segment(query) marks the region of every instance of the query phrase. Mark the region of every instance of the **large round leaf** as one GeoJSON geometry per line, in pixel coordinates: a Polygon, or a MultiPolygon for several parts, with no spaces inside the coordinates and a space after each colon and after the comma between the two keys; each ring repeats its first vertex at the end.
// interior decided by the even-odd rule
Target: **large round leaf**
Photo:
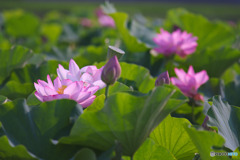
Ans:
{"type": "Polygon", "coordinates": [[[177,118],[171,117],[170,115],[162,121],[158,127],[156,127],[154,131],[150,134],[150,136],[157,144],[166,148],[174,155],[175,158],[179,160],[192,159],[197,151],[197,150],[189,136],[184,127],[185,124],[191,124],[187,119],[181,118],[177,118]]]}
{"type": "Polygon", "coordinates": [[[148,136],[153,129],[171,112],[173,111],[186,101],[185,97],[176,90],[169,87],[156,87],[149,95],[143,96],[136,96],[126,93],[117,93],[109,97],[106,102],[102,110],[84,112],[79,118],[74,125],[72,129],[69,137],[64,137],[59,141],[63,143],[70,144],[82,145],[95,148],[101,150],[106,150],[115,144],[115,139],[121,144],[124,155],[132,156],[148,136]]]}
{"type": "Polygon", "coordinates": [[[7,159],[16,160],[20,159],[29,160],[36,160],[36,158],[35,158],[29,154],[27,150],[23,145],[11,146],[9,143],[7,136],[4,136],[0,137],[0,159],[7,159]]]}
{"type": "Polygon", "coordinates": [[[48,102],[43,103],[38,106],[28,106],[25,99],[17,99],[17,100],[5,103],[0,106],[0,120],[4,129],[4,131],[10,142],[15,146],[19,145],[23,145],[33,154],[38,157],[46,159],[66,159],[70,157],[76,151],[76,147],[73,146],[55,145],[51,142],[51,139],[57,139],[64,135],[68,135],[73,123],[74,117],[72,117],[70,122],[70,118],[74,111],[75,115],[79,106],[73,101],[67,100],[63,100],[48,102]]]}
{"type": "Polygon", "coordinates": [[[26,13],[21,10],[17,10],[15,11],[8,11],[3,14],[5,19],[6,29],[6,31],[9,35],[17,37],[22,37],[31,36],[35,35],[39,25],[39,18],[34,15],[30,13],[26,13]]]}
{"type": "Polygon", "coordinates": [[[189,127],[189,125],[185,124],[185,128],[187,132],[193,143],[197,149],[200,155],[201,159],[206,160],[228,160],[229,158],[225,156],[220,157],[222,156],[211,157],[210,154],[212,152],[226,152],[221,149],[223,146],[225,141],[223,137],[222,137],[218,134],[214,132],[205,131],[201,130],[198,130],[192,127],[189,127]]]}
{"type": "Polygon", "coordinates": [[[152,140],[153,139],[148,138],[141,146],[136,152],[133,157],[133,160],[158,160],[162,159],[167,160],[176,160],[176,159],[167,149],[162,146],[159,145],[152,140]]]}
{"type": "Polygon", "coordinates": [[[17,46],[10,50],[0,50],[0,57],[1,61],[0,66],[0,83],[2,83],[9,75],[13,69],[22,67],[26,62],[32,55],[32,54],[29,50],[29,49],[19,46],[17,46]]]}

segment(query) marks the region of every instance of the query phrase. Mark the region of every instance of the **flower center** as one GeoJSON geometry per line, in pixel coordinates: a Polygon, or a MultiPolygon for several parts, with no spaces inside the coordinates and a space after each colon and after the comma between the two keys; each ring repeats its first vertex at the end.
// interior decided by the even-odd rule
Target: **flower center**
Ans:
{"type": "Polygon", "coordinates": [[[62,85],[62,87],[58,88],[57,94],[58,93],[59,94],[63,94],[65,89],[68,87],[66,85],[62,85]]]}

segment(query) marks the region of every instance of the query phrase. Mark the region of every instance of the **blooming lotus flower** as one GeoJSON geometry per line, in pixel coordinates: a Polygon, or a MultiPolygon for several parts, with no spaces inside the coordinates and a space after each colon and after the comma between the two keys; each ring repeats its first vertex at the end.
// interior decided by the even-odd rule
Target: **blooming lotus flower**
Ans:
{"type": "Polygon", "coordinates": [[[197,41],[196,43],[197,37],[193,37],[192,34],[189,34],[185,31],[183,32],[179,29],[173,32],[172,34],[168,32],[163,29],[160,29],[161,31],[162,32],[155,37],[154,36],[153,41],[159,46],[155,48],[154,47],[153,52],[156,54],[162,54],[165,56],[170,56],[174,54],[178,54],[179,56],[183,58],[186,56],[195,52],[197,45],[197,41]]]}
{"type": "Polygon", "coordinates": [[[183,69],[179,69],[175,68],[175,72],[178,77],[179,78],[172,77],[171,80],[172,84],[178,87],[185,95],[189,97],[194,98],[202,99],[201,95],[198,94],[197,91],[199,87],[203,84],[208,81],[209,78],[206,71],[204,70],[200,72],[196,73],[195,74],[194,70],[192,66],[190,66],[188,71],[186,74],[183,69]]]}
{"type": "Polygon", "coordinates": [[[107,63],[104,67],[102,73],[101,78],[103,81],[104,82],[108,85],[114,84],[116,80],[120,77],[121,72],[121,68],[117,58],[117,56],[113,56],[107,63]]]}
{"type": "Polygon", "coordinates": [[[92,86],[88,83],[87,82],[79,81],[74,82],[68,79],[64,79],[61,81],[58,76],[54,81],[54,83],[52,83],[52,81],[49,75],[47,77],[47,82],[38,79],[38,83],[34,83],[35,88],[36,88],[35,96],[42,102],[55,100],[58,99],[70,99],[74,100],[78,103],[84,108],[87,107],[92,104],[96,96],[92,95],[100,88],[97,86],[92,86]]]}
{"type": "Polygon", "coordinates": [[[160,74],[155,82],[155,86],[162,86],[164,84],[170,84],[170,80],[169,76],[168,71],[166,71],[160,74]]]}
{"type": "Polygon", "coordinates": [[[69,79],[73,81],[81,81],[89,83],[92,86],[99,86],[99,89],[101,89],[105,87],[107,85],[101,80],[101,76],[103,67],[99,69],[98,70],[96,66],[86,66],[80,69],[76,63],[72,58],[69,63],[69,70],[64,69],[64,67],[63,66],[59,64],[59,66],[57,70],[57,73],[60,79],[60,80],[69,79]]]}

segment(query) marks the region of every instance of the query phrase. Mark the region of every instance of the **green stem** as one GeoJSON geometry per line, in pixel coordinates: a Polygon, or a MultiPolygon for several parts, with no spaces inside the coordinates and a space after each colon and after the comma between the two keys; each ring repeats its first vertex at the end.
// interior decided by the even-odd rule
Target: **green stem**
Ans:
{"type": "Polygon", "coordinates": [[[192,119],[192,123],[196,122],[195,121],[194,108],[195,110],[195,100],[193,98],[189,98],[189,104],[192,108],[192,114],[191,112],[192,119]]]}
{"type": "Polygon", "coordinates": [[[171,56],[169,57],[164,57],[162,64],[161,64],[159,72],[161,72],[159,74],[165,71],[166,71],[166,66],[170,60],[171,62],[172,60],[174,57],[175,56],[171,56]]]}
{"type": "Polygon", "coordinates": [[[194,110],[194,105],[192,103],[191,107],[192,105],[192,123],[196,122],[195,121],[194,110]]]}
{"type": "Polygon", "coordinates": [[[107,100],[108,96],[109,85],[107,85],[105,89],[105,102],[107,100]]]}

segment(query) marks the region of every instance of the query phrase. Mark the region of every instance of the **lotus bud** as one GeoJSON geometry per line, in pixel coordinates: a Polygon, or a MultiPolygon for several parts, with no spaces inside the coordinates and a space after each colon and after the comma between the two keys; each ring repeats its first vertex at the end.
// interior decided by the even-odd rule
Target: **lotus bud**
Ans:
{"type": "Polygon", "coordinates": [[[117,58],[117,56],[114,56],[110,59],[109,60],[104,67],[102,71],[101,77],[102,81],[108,85],[114,84],[116,80],[120,77],[121,72],[121,68],[117,58]]]}
{"type": "Polygon", "coordinates": [[[116,55],[119,60],[125,53],[124,51],[118,48],[113,46],[109,46],[108,49],[107,59],[109,59],[116,55]]]}
{"type": "Polygon", "coordinates": [[[202,127],[206,130],[216,132],[213,128],[210,128],[207,124],[208,120],[209,122],[209,118],[210,117],[206,116],[203,123],[202,122],[202,127]]]}
{"type": "Polygon", "coordinates": [[[168,71],[166,71],[160,74],[155,82],[155,86],[162,86],[164,84],[170,84],[170,80],[169,76],[168,71]]]}

